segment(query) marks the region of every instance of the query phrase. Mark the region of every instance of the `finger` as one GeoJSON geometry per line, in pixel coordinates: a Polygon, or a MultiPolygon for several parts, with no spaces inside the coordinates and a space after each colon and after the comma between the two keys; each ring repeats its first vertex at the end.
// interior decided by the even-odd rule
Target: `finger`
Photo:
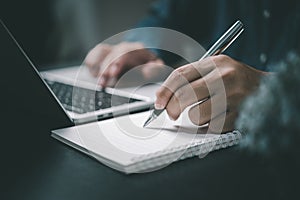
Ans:
{"type": "MultiPolygon", "coordinates": [[[[127,71],[129,67],[128,60],[130,60],[130,56],[129,54],[125,54],[112,61],[105,69],[105,70],[101,72],[100,78],[102,82],[101,86],[113,86],[116,82],[119,77],[126,71],[127,71]]],[[[132,65],[131,67],[133,67],[132,65]]]]}
{"type": "Polygon", "coordinates": [[[163,109],[167,104],[173,94],[176,90],[190,82],[191,82],[204,76],[212,71],[216,68],[214,62],[209,58],[208,58],[201,61],[198,61],[181,67],[175,70],[167,79],[159,89],[156,94],[157,98],[155,105],[156,109],[163,109]]]}
{"type": "Polygon", "coordinates": [[[103,44],[99,44],[89,52],[86,57],[84,61],[85,64],[89,69],[93,76],[94,74],[94,76],[98,75],[101,62],[102,62],[109,53],[111,49],[111,46],[109,45],[103,44]]]}
{"type": "Polygon", "coordinates": [[[108,54],[101,64],[101,69],[99,72],[99,76],[100,78],[99,83],[102,87],[106,87],[112,76],[112,75],[116,75],[120,72],[120,68],[124,67],[120,64],[123,62],[115,62],[121,59],[121,54],[118,49],[114,48],[116,49],[112,50],[110,54],[108,54]]]}
{"type": "Polygon", "coordinates": [[[231,131],[235,130],[234,129],[235,120],[237,119],[238,115],[238,113],[236,112],[224,112],[211,121],[209,125],[209,131],[213,133],[225,133],[231,131]]]}
{"type": "Polygon", "coordinates": [[[132,67],[138,64],[143,57],[143,52],[145,51],[141,45],[133,43],[129,45],[126,43],[122,43],[115,47],[111,53],[106,57],[102,64],[100,74],[100,84],[103,86],[107,85],[111,78],[116,79],[130,66],[132,67]]]}
{"type": "Polygon", "coordinates": [[[117,81],[122,75],[127,69],[128,71],[128,62],[130,55],[128,54],[126,54],[122,56],[113,61],[108,67],[106,71],[103,76],[105,77],[107,87],[108,86],[110,86],[110,87],[115,85],[117,81]]]}
{"type": "Polygon", "coordinates": [[[226,102],[224,102],[224,94],[217,94],[203,102],[197,105],[196,105],[189,110],[189,117],[192,122],[196,125],[203,125],[211,121],[222,113],[226,112],[227,108],[226,106],[226,102]]]}
{"type": "Polygon", "coordinates": [[[211,97],[218,93],[223,94],[223,102],[225,101],[226,103],[226,98],[223,90],[222,83],[220,80],[221,78],[217,70],[213,70],[207,74],[203,77],[192,82],[181,87],[173,94],[168,103],[166,107],[167,111],[169,111],[170,117],[173,119],[177,119],[182,111],[187,107],[197,102],[199,102],[211,97]]]}
{"type": "Polygon", "coordinates": [[[122,73],[126,71],[126,69],[127,71],[129,66],[134,67],[134,65],[130,64],[131,60],[135,58],[134,55],[133,56],[130,52],[125,54],[124,54],[116,59],[109,65],[108,70],[108,77],[111,78],[119,78],[122,73]]]}
{"type": "Polygon", "coordinates": [[[206,77],[204,77],[197,80],[196,80],[189,84],[185,85],[180,88],[173,94],[168,103],[166,107],[167,112],[171,119],[176,120],[184,109],[190,105],[191,105],[202,100],[207,99],[210,95],[206,85],[207,82],[206,77]]]}
{"type": "Polygon", "coordinates": [[[159,59],[154,59],[156,60],[151,60],[143,65],[142,69],[142,73],[144,77],[144,78],[148,79],[160,76],[165,70],[165,66],[163,60],[159,59]]]}
{"type": "Polygon", "coordinates": [[[128,70],[128,68],[131,68],[142,64],[146,66],[147,65],[152,65],[161,66],[165,63],[160,59],[156,58],[156,56],[151,52],[145,49],[143,48],[145,47],[138,44],[134,44],[129,48],[131,49],[124,49],[127,50],[127,51],[115,60],[112,63],[109,67],[109,76],[112,77],[117,77],[121,75],[124,71],[128,70]]]}

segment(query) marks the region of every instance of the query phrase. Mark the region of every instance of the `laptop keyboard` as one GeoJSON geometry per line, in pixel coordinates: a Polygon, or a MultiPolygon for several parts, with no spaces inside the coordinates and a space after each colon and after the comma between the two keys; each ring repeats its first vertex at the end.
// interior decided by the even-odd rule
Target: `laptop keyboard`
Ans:
{"type": "Polygon", "coordinates": [[[66,84],[45,80],[66,110],[72,111],[76,113],[81,114],[98,110],[109,108],[113,106],[117,106],[130,103],[136,102],[141,100],[115,95],[105,92],[105,90],[99,91],[90,90],[85,88],[78,87],[66,84]],[[113,97],[113,102],[112,100],[113,97]]]}

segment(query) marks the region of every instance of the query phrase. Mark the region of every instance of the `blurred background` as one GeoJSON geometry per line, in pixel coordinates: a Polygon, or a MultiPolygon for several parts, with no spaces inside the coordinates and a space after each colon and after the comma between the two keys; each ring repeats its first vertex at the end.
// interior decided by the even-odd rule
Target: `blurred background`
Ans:
{"type": "Polygon", "coordinates": [[[67,66],[81,63],[88,51],[98,43],[115,34],[133,27],[146,13],[149,6],[154,0],[130,0],[126,1],[118,0],[45,0],[29,0],[25,1],[9,0],[1,0],[1,18],[6,24],[37,67],[41,69],[56,66],[67,66]]]}

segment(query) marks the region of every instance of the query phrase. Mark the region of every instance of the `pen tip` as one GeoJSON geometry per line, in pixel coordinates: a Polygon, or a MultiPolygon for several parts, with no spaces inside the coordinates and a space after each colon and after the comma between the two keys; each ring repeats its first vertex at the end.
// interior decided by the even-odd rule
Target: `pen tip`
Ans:
{"type": "Polygon", "coordinates": [[[149,125],[152,120],[152,118],[148,118],[144,124],[143,127],[144,128],[149,125]]]}

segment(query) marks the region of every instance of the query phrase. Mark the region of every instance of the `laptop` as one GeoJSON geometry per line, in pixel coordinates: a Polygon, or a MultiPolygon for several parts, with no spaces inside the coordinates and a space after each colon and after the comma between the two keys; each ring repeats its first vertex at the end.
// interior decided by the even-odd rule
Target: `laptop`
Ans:
{"type": "MultiPolygon", "coordinates": [[[[41,94],[41,96],[48,96],[49,99],[45,100],[54,102],[73,124],[82,124],[97,120],[107,119],[114,116],[125,115],[134,112],[146,110],[153,106],[153,99],[148,97],[112,88],[107,88],[103,89],[99,86],[95,84],[90,84],[83,81],[75,81],[62,76],[54,76],[49,73],[40,73],[26,54],[2,20],[0,18],[1,25],[0,30],[1,42],[4,55],[2,55],[4,60],[2,60],[3,67],[11,67],[10,71],[16,67],[20,68],[14,72],[9,72],[12,73],[11,77],[12,81],[18,79],[18,75],[21,79],[27,78],[26,82],[31,82],[32,88],[27,88],[27,90],[38,88],[38,90],[41,94]],[[44,94],[46,92],[49,94],[44,94]]],[[[24,88],[19,94],[20,98],[26,96],[26,88],[24,88]],[[23,91],[24,95],[20,95],[23,91]]],[[[47,113],[53,111],[49,108],[40,108],[47,110],[47,113]]],[[[35,103],[40,106],[41,104],[36,101],[37,98],[30,98],[38,103],[35,103]]]]}

